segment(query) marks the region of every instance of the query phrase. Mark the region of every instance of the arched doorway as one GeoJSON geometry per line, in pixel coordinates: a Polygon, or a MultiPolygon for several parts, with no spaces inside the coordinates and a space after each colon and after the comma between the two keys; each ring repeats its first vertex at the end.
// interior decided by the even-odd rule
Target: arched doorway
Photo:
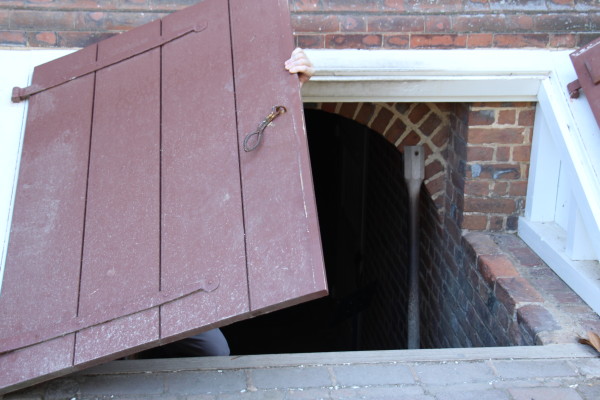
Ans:
{"type": "Polygon", "coordinates": [[[330,291],[329,297],[230,325],[222,329],[229,340],[233,354],[243,354],[398,349],[406,347],[406,308],[408,292],[408,201],[403,175],[403,158],[401,153],[380,134],[354,121],[335,114],[317,110],[306,110],[306,120],[325,262],[330,291]]]}

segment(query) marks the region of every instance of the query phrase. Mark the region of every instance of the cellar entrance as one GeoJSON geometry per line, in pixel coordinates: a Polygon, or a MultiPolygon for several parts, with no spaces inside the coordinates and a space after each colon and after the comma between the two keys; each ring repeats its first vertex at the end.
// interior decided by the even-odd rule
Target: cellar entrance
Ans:
{"type": "Polygon", "coordinates": [[[406,314],[408,290],[408,197],[403,177],[403,155],[380,134],[356,122],[337,115],[317,110],[306,110],[306,122],[324,255],[330,294],[325,298],[233,324],[223,329],[234,355],[248,354],[399,349],[406,347],[406,314]]]}

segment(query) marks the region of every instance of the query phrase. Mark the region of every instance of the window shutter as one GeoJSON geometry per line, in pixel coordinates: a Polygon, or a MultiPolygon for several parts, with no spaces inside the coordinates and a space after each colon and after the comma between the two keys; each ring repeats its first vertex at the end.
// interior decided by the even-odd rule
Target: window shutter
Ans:
{"type": "Polygon", "coordinates": [[[293,48],[287,0],[207,1],[35,68],[31,87],[14,90],[15,100],[28,98],[30,102],[6,266],[0,300],[0,393],[194,334],[198,332],[325,295],[327,292],[298,81],[281,66],[293,48]],[[288,110],[266,127],[261,144],[254,151],[244,152],[243,140],[279,104],[288,110]]]}
{"type": "Polygon", "coordinates": [[[580,88],[584,92],[592,112],[599,126],[600,126],[600,37],[585,46],[570,54],[570,57],[578,79],[572,82],[567,85],[568,90],[572,98],[578,98],[580,88]]]}

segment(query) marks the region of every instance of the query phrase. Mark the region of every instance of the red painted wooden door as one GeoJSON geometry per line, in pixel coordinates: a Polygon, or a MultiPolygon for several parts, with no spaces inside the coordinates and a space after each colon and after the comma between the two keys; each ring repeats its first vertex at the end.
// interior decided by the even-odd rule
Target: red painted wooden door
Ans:
{"type": "Polygon", "coordinates": [[[287,0],[206,0],[197,5],[36,68],[31,87],[14,92],[30,102],[4,280],[0,294],[0,393],[239,320],[325,295],[327,292],[298,81],[282,68],[293,47],[287,0]],[[242,149],[243,139],[279,104],[288,110],[266,127],[260,147],[248,153],[242,149]]]}

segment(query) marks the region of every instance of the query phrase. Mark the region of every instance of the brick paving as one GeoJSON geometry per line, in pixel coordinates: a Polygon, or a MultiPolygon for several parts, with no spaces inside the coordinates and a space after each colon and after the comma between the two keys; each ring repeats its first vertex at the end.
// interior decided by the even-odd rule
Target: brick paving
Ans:
{"type": "Polygon", "coordinates": [[[590,400],[600,398],[600,357],[588,347],[575,344],[522,347],[386,351],[193,358],[164,360],[132,360],[116,361],[5,396],[3,400],[36,400],[69,399],[73,400],[114,399],[130,400],[136,399],[199,400],[251,399],[289,400],[294,399],[340,399],[483,400],[590,400]]]}

